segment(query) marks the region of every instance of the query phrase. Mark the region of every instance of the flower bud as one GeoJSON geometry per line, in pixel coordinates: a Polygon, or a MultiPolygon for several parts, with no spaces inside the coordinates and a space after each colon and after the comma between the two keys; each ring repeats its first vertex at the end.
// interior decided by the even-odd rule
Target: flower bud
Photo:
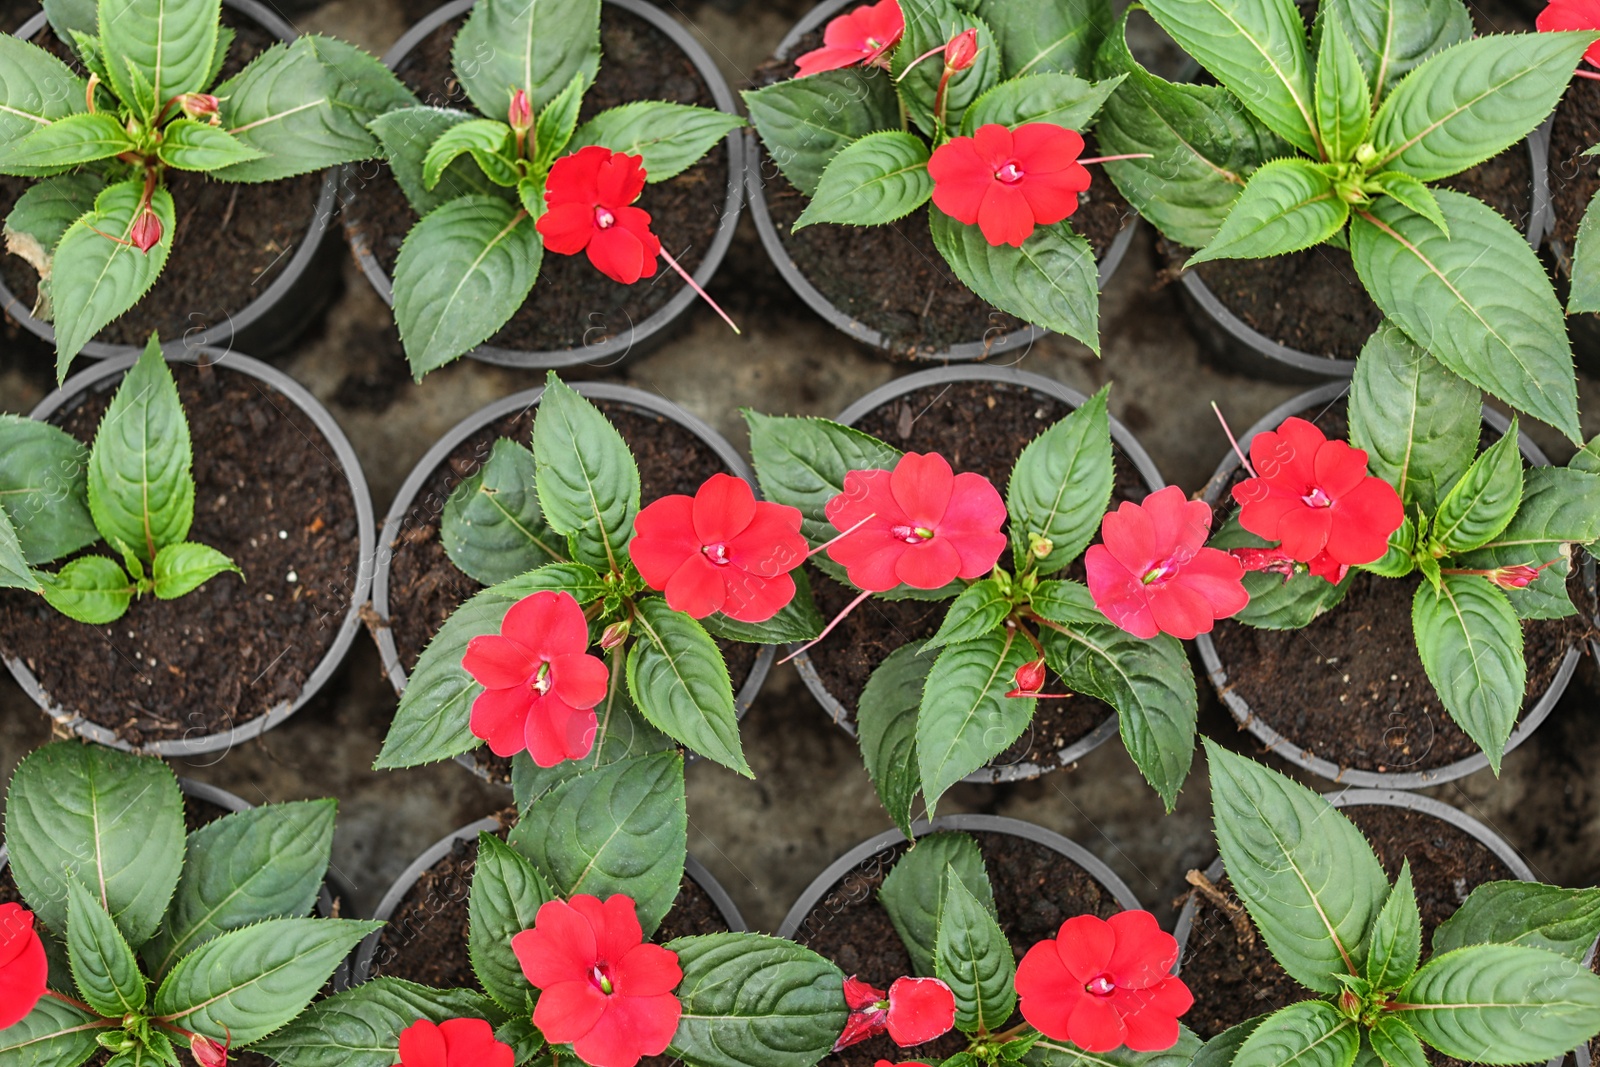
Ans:
{"type": "Polygon", "coordinates": [[[944,50],[945,66],[952,71],[963,71],[971,67],[978,52],[977,31],[973,27],[950,39],[944,50]]]}
{"type": "Polygon", "coordinates": [[[1037,559],[1044,559],[1050,555],[1054,549],[1053,541],[1042,534],[1034,532],[1029,534],[1028,544],[1030,553],[1037,559]]]}
{"type": "Polygon", "coordinates": [[[192,1039],[190,1049],[197,1063],[202,1067],[226,1067],[227,1062],[228,1048],[202,1035],[196,1034],[192,1039]]]}
{"type": "Polygon", "coordinates": [[[529,98],[525,90],[518,88],[513,93],[508,111],[508,123],[517,133],[525,133],[533,126],[533,116],[529,98]]]}
{"type": "Polygon", "coordinates": [[[193,119],[208,118],[214,126],[220,122],[218,113],[219,101],[216,96],[204,93],[186,93],[178,97],[178,105],[184,114],[193,119]]]}
{"type": "Polygon", "coordinates": [[[146,205],[139,209],[129,233],[129,242],[141,251],[146,253],[162,239],[163,229],[159,218],[149,206],[146,205]]]}
{"type": "Polygon", "coordinates": [[[1339,993],[1339,1009],[1341,1013],[1352,1019],[1359,1019],[1361,1014],[1362,1000],[1353,990],[1346,988],[1339,993]]]}
{"type": "Polygon", "coordinates": [[[1504,589],[1523,589],[1537,579],[1543,567],[1528,565],[1514,565],[1496,568],[1486,574],[1492,583],[1504,589]]]}
{"type": "Polygon", "coordinates": [[[1038,694],[1043,688],[1046,675],[1045,660],[1041,659],[1023,664],[1014,673],[1014,689],[1007,693],[1007,697],[1026,697],[1038,694]]]}
{"type": "Polygon", "coordinates": [[[608,625],[602,634],[599,644],[602,649],[609,651],[621,645],[627,638],[631,629],[629,620],[623,620],[608,625]]]}
{"type": "Polygon", "coordinates": [[[1370,166],[1377,159],[1378,155],[1376,148],[1371,143],[1365,143],[1358,147],[1355,154],[1355,161],[1364,167],[1370,166]]]}

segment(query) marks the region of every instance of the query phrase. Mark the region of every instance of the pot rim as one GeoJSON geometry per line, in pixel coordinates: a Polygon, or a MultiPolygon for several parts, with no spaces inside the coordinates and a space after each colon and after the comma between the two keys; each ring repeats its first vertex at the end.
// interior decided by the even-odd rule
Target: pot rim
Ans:
{"type": "MultiPolygon", "coordinates": [[[[783,244],[766,203],[762,170],[763,151],[753,127],[743,131],[746,143],[743,179],[751,215],[768,256],[791,289],[821,318],[856,341],[884,354],[893,351],[880,331],[846,314],[817,289],[800,269],[783,244]]],[[[911,355],[913,362],[952,362],[984,360],[1005,353],[1025,355],[1035,341],[1050,334],[1048,330],[1030,323],[990,340],[957,343],[944,350],[911,355]]],[[[822,0],[791,28],[774,51],[774,58],[787,59],[803,37],[835,13],[862,0],[822,0]]],[[[1098,264],[1098,288],[1102,293],[1120,265],[1141,223],[1141,216],[1132,212],[1098,264]]]]}
{"type": "MultiPolygon", "coordinates": [[[[1136,910],[1142,907],[1136,895],[1109,866],[1077,842],[1037,824],[1008,817],[979,814],[943,815],[932,821],[918,820],[912,824],[913,834],[918,838],[935,831],[987,832],[1014,836],[1043,846],[1061,855],[1085,871],[1126,910],[1136,910]]],[[[864,861],[905,841],[905,835],[899,829],[890,829],[871,837],[852,848],[826,867],[805,889],[780,924],[776,937],[793,939],[801,924],[840,879],[864,861]]]]}
{"type": "MultiPolygon", "coordinates": [[[[598,343],[564,350],[532,351],[501,348],[485,343],[467,352],[465,357],[492,364],[527,369],[558,369],[583,365],[614,367],[638,347],[654,339],[685,312],[699,297],[686,285],[663,306],[632,327],[598,343]]],[[[685,54],[711,92],[717,110],[739,116],[732,91],[706,50],[676,21],[645,0],[603,0],[647,22],[685,54]]],[[[703,260],[692,276],[701,287],[708,285],[730,246],[744,203],[745,142],[736,128],[723,139],[728,161],[727,190],[716,231],[703,260]]],[[[469,10],[476,0],[450,0],[413,25],[383,56],[383,63],[393,71],[412,49],[441,26],[469,10]]],[[[387,306],[393,307],[393,282],[379,260],[345,214],[343,226],[346,241],[364,276],[387,306]]],[[[341,204],[357,196],[355,164],[341,167],[335,183],[341,204]]]]}
{"type": "MultiPolygon", "coordinates": [[[[398,696],[403,694],[409,674],[401,664],[390,624],[391,614],[388,585],[394,545],[409,512],[426,482],[464,440],[505,417],[536,407],[546,387],[536,386],[491,403],[466,416],[435,442],[410,471],[385,515],[377,542],[370,598],[376,622],[370,627],[379,651],[383,670],[398,696]]],[[[755,475],[743,457],[709,424],[662,396],[620,383],[586,382],[566,383],[586,399],[612,401],[676,423],[713,451],[730,473],[748,483],[759,500],[762,496],[755,475]]],[[[762,645],[747,677],[736,693],[737,716],[742,719],[760,691],[776,657],[777,646],[762,645]]],[[[482,778],[482,773],[469,751],[456,759],[482,778]]]]}
{"type": "MultiPolygon", "coordinates": [[[[1028,388],[1077,409],[1090,398],[1077,390],[1041,375],[1006,366],[969,364],[936,368],[910,373],[875,388],[848,406],[835,420],[847,426],[888,402],[922,387],[965,381],[995,382],[1028,388]]],[[[1119,717],[1115,711],[1087,734],[1057,752],[1054,767],[1028,761],[1000,766],[987,766],[964,778],[962,782],[981,785],[1028,780],[1073,764],[1118,733],[1119,717]]],[[[826,689],[808,652],[798,652],[792,659],[808,690],[838,727],[855,737],[854,714],[826,689]]],[[[1109,417],[1113,442],[1134,465],[1151,493],[1166,486],[1159,469],[1132,433],[1114,417],[1109,417]]]]}
{"type": "MultiPolygon", "coordinates": [[[[351,493],[358,526],[354,582],[337,635],[293,701],[282,701],[263,714],[225,731],[188,738],[158,740],[136,748],[108,729],[52,702],[33,673],[20,658],[0,651],[0,658],[27,695],[59,724],[86,739],[121,750],[165,757],[184,757],[227,750],[281,724],[309,701],[341,666],[358,630],[372,580],[375,522],[369,489],[359,459],[335,418],[306,389],[282,371],[243,354],[207,346],[163,351],[166,362],[196,365],[206,359],[212,367],[237,372],[264,383],[281,393],[312,421],[332,449],[351,493]]],[[[113,379],[119,380],[138,358],[136,352],[125,351],[84,368],[48,395],[28,415],[41,422],[81,395],[113,379]]]]}
{"type": "MultiPolygon", "coordinates": [[[[338,168],[325,169],[309,226],[289,262],[267,288],[238,312],[204,330],[169,339],[162,346],[164,351],[194,350],[209,347],[229,347],[235,338],[276,308],[302,278],[319,249],[336,209],[338,186],[338,168]]],[[[252,20],[285,43],[294,41],[300,34],[288,22],[260,0],[223,0],[223,4],[252,20]]],[[[42,341],[53,344],[55,340],[53,325],[33,317],[30,310],[0,279],[0,310],[42,341]]],[[[106,359],[141,351],[144,346],[89,340],[78,355],[94,359],[106,359]]],[[[23,40],[30,39],[46,26],[46,14],[41,10],[28,20],[12,35],[23,40]]]]}

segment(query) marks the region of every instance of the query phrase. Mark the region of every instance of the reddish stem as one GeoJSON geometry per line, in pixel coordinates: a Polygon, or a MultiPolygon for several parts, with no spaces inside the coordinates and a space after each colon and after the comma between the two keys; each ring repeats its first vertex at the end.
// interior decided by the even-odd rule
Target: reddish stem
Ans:
{"type": "Polygon", "coordinates": [[[857,530],[876,517],[876,513],[872,513],[839,534],[808,552],[806,558],[816,555],[857,530]]]}
{"type": "Polygon", "coordinates": [[[823,630],[816,638],[806,643],[779,662],[787,663],[825,639],[833,629],[857,607],[871,596],[871,591],[863,591],[842,610],[823,630]]]}
{"type": "Polygon", "coordinates": [[[668,264],[730,327],[736,335],[742,334],[740,330],[729,316],[709,295],[693,277],[662,247],[659,252],[668,264]]]}
{"type": "Polygon", "coordinates": [[[1575,76],[1592,80],[1600,81],[1600,72],[1585,71],[1580,69],[1574,72],[1575,76]]]}
{"type": "Polygon", "coordinates": [[[1217,404],[1213,402],[1212,407],[1218,418],[1234,452],[1239,459],[1244,469],[1253,477],[1259,477],[1237,441],[1226,420],[1217,404]]]}
{"type": "Polygon", "coordinates": [[[1154,158],[1151,153],[1131,153],[1127,154],[1087,158],[1078,160],[1081,165],[1088,165],[1127,160],[1154,158]]]}

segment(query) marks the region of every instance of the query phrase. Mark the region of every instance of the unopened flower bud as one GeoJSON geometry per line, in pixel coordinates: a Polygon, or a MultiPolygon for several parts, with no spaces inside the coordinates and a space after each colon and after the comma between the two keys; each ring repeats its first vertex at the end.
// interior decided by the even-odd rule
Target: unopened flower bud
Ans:
{"type": "Polygon", "coordinates": [[[129,233],[129,242],[141,251],[146,253],[162,239],[163,229],[159,218],[149,206],[145,205],[139,209],[129,233]]]}
{"type": "Polygon", "coordinates": [[[508,111],[508,123],[517,133],[524,133],[533,126],[533,118],[530,100],[525,90],[517,89],[513,92],[508,111]]]}
{"type": "Polygon", "coordinates": [[[202,1067],[226,1067],[227,1062],[228,1048],[202,1035],[195,1034],[191,1043],[191,1051],[197,1063],[202,1067]]]}
{"type": "Polygon", "coordinates": [[[1014,675],[1014,689],[1007,693],[1007,697],[1025,697],[1037,695],[1043,688],[1046,675],[1046,664],[1043,658],[1024,664],[1017,669],[1014,675]]]}
{"type": "Polygon", "coordinates": [[[963,71],[971,67],[978,52],[977,31],[973,27],[950,39],[945,48],[944,55],[946,68],[952,71],[963,71]]]}
{"type": "Polygon", "coordinates": [[[1341,991],[1339,998],[1339,1008],[1341,1013],[1352,1019],[1360,1018],[1362,1003],[1361,999],[1353,990],[1346,988],[1341,991]]]}
{"type": "Polygon", "coordinates": [[[1049,556],[1054,551],[1054,545],[1052,540],[1042,534],[1036,532],[1030,533],[1028,542],[1030,553],[1036,558],[1041,560],[1049,556]]]}
{"type": "Polygon", "coordinates": [[[1358,147],[1355,153],[1355,160],[1364,167],[1369,166],[1377,159],[1378,155],[1377,151],[1372,144],[1366,143],[1358,147]]]}
{"type": "Polygon", "coordinates": [[[178,104],[183,113],[193,119],[208,118],[214,126],[221,121],[218,114],[219,101],[216,96],[204,93],[185,93],[178,98],[178,104]]]}
{"type": "Polygon", "coordinates": [[[627,638],[630,632],[630,622],[625,620],[609,624],[603,632],[599,642],[601,649],[609,651],[621,645],[627,638]]]}
{"type": "Polygon", "coordinates": [[[1543,567],[1528,565],[1514,565],[1495,568],[1486,575],[1493,584],[1505,589],[1520,589],[1525,588],[1537,579],[1543,567]]]}

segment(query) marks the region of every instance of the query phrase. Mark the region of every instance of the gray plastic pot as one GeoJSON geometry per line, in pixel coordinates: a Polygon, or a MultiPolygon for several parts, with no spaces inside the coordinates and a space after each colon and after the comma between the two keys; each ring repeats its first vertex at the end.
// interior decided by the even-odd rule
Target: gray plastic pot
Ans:
{"type": "MultiPolygon", "coordinates": [[[[209,327],[162,341],[166,352],[206,347],[237,348],[269,354],[284,350],[334,293],[323,272],[311,270],[337,203],[337,171],[326,172],[310,223],[284,269],[261,294],[243,308],[222,312],[222,320],[209,327]]],[[[228,9],[254,22],[286,43],[295,39],[299,33],[273,9],[257,0],[222,0],[228,9]]],[[[0,280],[0,309],[42,340],[53,345],[56,336],[51,324],[33,317],[29,306],[20,300],[0,280]]],[[[138,351],[143,347],[91,340],[81,350],[82,356],[101,359],[138,351]]],[[[43,30],[48,22],[42,10],[17,30],[15,36],[28,40],[43,30]]],[[[178,215],[182,225],[183,211],[180,203],[178,215]]]]}
{"type": "MultiPolygon", "coordinates": [[[[406,895],[424,873],[450,854],[459,841],[476,842],[482,832],[495,832],[502,828],[500,821],[491,817],[476,821],[446,836],[425,851],[394,881],[371,918],[387,924],[406,895]]],[[[736,906],[719,882],[692,856],[686,856],[685,874],[709,896],[731,932],[746,932],[748,928],[736,906]]],[[[382,930],[371,933],[358,945],[349,964],[348,981],[340,989],[362,984],[370,978],[382,930]]]]}
{"type": "MultiPolygon", "coordinates": [[[[911,828],[917,838],[936,831],[1006,834],[1041,845],[1061,855],[1085,871],[1126,910],[1138,909],[1142,906],[1133,892],[1107,865],[1078,843],[1033,823],[1005,817],[976,814],[941,816],[931,822],[917,821],[911,828]]],[[[884,863],[893,859],[893,850],[905,843],[905,836],[897,829],[883,832],[854,847],[829,866],[808,886],[788,912],[778,930],[777,937],[801,941],[801,926],[819,905],[824,905],[837,883],[857,867],[881,855],[884,863]]]]}
{"type": "MultiPolygon", "coordinates": [[[[402,484],[384,520],[379,538],[372,588],[372,604],[377,622],[371,628],[386,675],[399,697],[404,691],[409,675],[400,660],[389,623],[395,607],[390,603],[388,586],[394,546],[410,511],[427,481],[461,443],[485,427],[537,405],[545,389],[541,386],[505,398],[482,408],[457,424],[424,454],[402,484]]],[[[571,387],[587,399],[608,401],[677,423],[712,450],[730,473],[751,485],[759,497],[759,488],[753,472],[736,450],[713,428],[675,404],[655,394],[620,384],[579,382],[571,387]]],[[[742,719],[760,690],[775,658],[776,646],[763,646],[746,680],[736,692],[737,715],[742,719]]],[[[484,778],[482,770],[469,752],[456,760],[484,778]]],[[[434,514],[441,513],[446,500],[433,501],[434,514]]]]}
{"type": "MultiPolygon", "coordinates": [[[[751,214],[766,251],[789,287],[816,313],[847,336],[871,348],[884,352],[892,350],[890,342],[878,331],[841,310],[811,283],[785,247],[767,206],[765,194],[764,154],[754,130],[744,131],[747,139],[745,182],[751,214]]],[[[958,343],[943,351],[916,353],[915,360],[929,362],[955,362],[987,359],[1001,354],[1024,352],[1037,340],[1050,331],[1029,324],[997,338],[958,343]]],[[[777,59],[790,59],[803,38],[842,10],[858,6],[863,0],[823,0],[792,27],[774,52],[777,59]]],[[[1099,290],[1103,291],[1120,265],[1139,227],[1140,217],[1134,214],[1116,237],[1098,265],[1099,290]]]]}
{"type": "MultiPolygon", "coordinates": [[[[870,412],[910,392],[924,387],[971,381],[1004,383],[1028,388],[1076,409],[1089,399],[1082,394],[1049,378],[1008,367],[969,365],[931,369],[900,377],[864,395],[838,416],[837,421],[850,426],[870,412]]],[[[990,784],[1028,780],[1076,762],[1118,733],[1118,717],[1114,712],[1088,734],[1057,752],[1054,763],[1047,765],[1029,761],[981,768],[962,780],[970,784],[990,784]]],[[[794,663],[808,689],[835,724],[853,737],[856,733],[853,710],[845,707],[824,685],[807,651],[794,656],[794,663]]],[[[1129,430],[1113,417],[1109,423],[1114,444],[1137,469],[1150,493],[1165,485],[1156,465],[1129,430]]]]}
{"type": "MultiPolygon", "coordinates": [[[[347,480],[358,522],[356,571],[346,599],[347,606],[335,639],[294,700],[282,702],[266,713],[224,732],[152,742],[137,749],[140,753],[166,757],[186,757],[227,750],[279,725],[313,697],[341,665],[360,624],[360,608],[366,601],[372,574],[375,523],[369,490],[358,458],[335,418],[307,391],[285,373],[240,353],[210,348],[192,348],[165,352],[168,363],[209,364],[220,373],[237,373],[262,382],[290,400],[323,434],[347,480]]],[[[126,350],[75,374],[34,408],[29,417],[42,421],[71,406],[85,393],[114,390],[138,357],[134,351],[126,350]]],[[[0,657],[25,693],[61,726],[90,741],[127,751],[136,750],[116,734],[55,703],[43,690],[37,677],[20,658],[0,650],[0,657]]]]}
{"type": "MultiPolygon", "coordinates": [[[[526,351],[501,348],[485,342],[467,353],[468,357],[484,362],[519,368],[560,368],[587,365],[609,368],[665,339],[665,332],[699,297],[686,284],[673,298],[642,321],[608,333],[608,339],[570,349],[550,351],[526,351]]],[[[685,54],[708,87],[718,110],[738,115],[736,99],[708,53],[679,23],[646,0],[604,0],[605,4],[638,17],[669,38],[685,54]]],[[[723,141],[728,155],[728,181],[717,230],[693,278],[703,287],[709,284],[730,245],[743,205],[745,141],[736,129],[723,141]]],[[[441,26],[469,11],[475,0],[451,0],[412,27],[382,58],[392,70],[418,45],[441,26]]],[[[370,283],[387,305],[393,306],[393,283],[365,235],[356,230],[349,214],[344,216],[345,237],[355,258],[370,283]]],[[[341,170],[338,195],[342,204],[359,195],[358,184],[363,180],[352,165],[341,170]]],[[[536,283],[530,299],[537,301],[539,289],[536,283]]],[[[584,335],[599,328],[591,324],[584,335]]]]}
{"type": "MultiPolygon", "coordinates": [[[[1307,751],[1266,723],[1230,685],[1228,672],[1209,633],[1197,636],[1195,644],[1217,693],[1239,725],[1256,737],[1266,749],[1313,774],[1345,785],[1376,789],[1417,789],[1449,782],[1489,767],[1488,759],[1481,751],[1440,767],[1412,772],[1378,772],[1342,767],[1307,751]]],[[[1533,707],[1524,715],[1508,739],[1506,753],[1518,747],[1544,722],[1566,689],[1582,657],[1579,646],[1569,647],[1551,683],[1533,707]]],[[[1334,382],[1298,395],[1271,411],[1239,438],[1240,447],[1247,451],[1255,434],[1276,429],[1286,417],[1333,403],[1348,392],[1348,383],[1334,382]]],[[[1228,480],[1239,467],[1239,458],[1230,451],[1222,460],[1205,489],[1203,499],[1214,507],[1218,504],[1228,480]]],[[[1519,448],[1527,462],[1536,466],[1548,465],[1548,459],[1526,434],[1519,434],[1519,448]]],[[[1483,424],[1502,434],[1509,428],[1509,421],[1495,409],[1483,408],[1483,424]]]]}

